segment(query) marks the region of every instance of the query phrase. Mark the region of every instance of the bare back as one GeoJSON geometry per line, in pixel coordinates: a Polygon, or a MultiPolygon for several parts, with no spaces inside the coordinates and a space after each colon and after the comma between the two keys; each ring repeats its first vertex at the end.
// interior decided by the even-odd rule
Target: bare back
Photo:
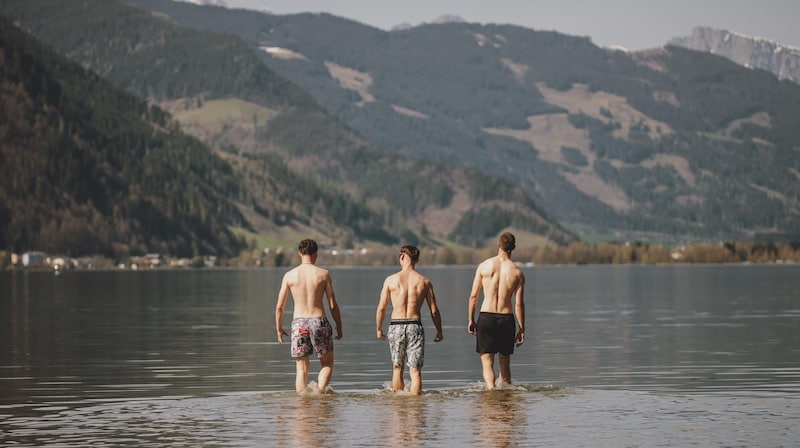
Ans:
{"type": "Polygon", "coordinates": [[[391,319],[420,319],[422,306],[432,294],[432,284],[426,277],[413,270],[403,270],[386,278],[381,295],[383,297],[389,295],[392,305],[391,319]]]}
{"type": "Polygon", "coordinates": [[[323,299],[326,293],[329,299],[333,296],[329,271],[309,263],[303,263],[285,274],[281,291],[285,293],[284,288],[288,288],[291,293],[294,304],[293,317],[324,317],[325,313],[323,299]]]}
{"type": "Polygon", "coordinates": [[[293,312],[293,318],[321,318],[326,317],[323,299],[327,297],[328,306],[336,325],[336,339],[342,338],[342,330],[341,313],[333,289],[331,277],[328,271],[315,265],[316,253],[310,255],[301,253],[302,263],[289,271],[283,276],[275,310],[276,331],[279,343],[283,344],[283,336],[288,334],[282,329],[282,322],[286,303],[290,294],[290,292],[294,303],[293,312]]]}
{"type": "Polygon", "coordinates": [[[480,311],[493,313],[508,314],[513,312],[512,296],[524,282],[524,275],[517,265],[511,260],[497,256],[488,259],[480,264],[476,272],[475,283],[480,282],[480,286],[483,290],[484,296],[480,311]]]}

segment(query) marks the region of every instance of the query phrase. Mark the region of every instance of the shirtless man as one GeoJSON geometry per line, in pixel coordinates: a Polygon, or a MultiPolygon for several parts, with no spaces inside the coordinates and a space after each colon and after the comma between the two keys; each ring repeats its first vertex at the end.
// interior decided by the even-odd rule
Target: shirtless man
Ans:
{"type": "Polygon", "coordinates": [[[424,329],[421,322],[421,310],[423,303],[427,303],[436,329],[435,343],[443,340],[441,317],[436,302],[433,286],[429,279],[415,271],[415,266],[419,258],[419,250],[413,246],[407,245],[402,247],[399,259],[402,270],[385,278],[376,314],[376,324],[377,338],[383,340],[387,339],[382,327],[388,305],[391,299],[392,310],[388,336],[393,367],[392,387],[394,391],[403,391],[405,386],[403,378],[404,362],[408,365],[410,371],[412,395],[420,395],[422,387],[421,372],[424,355],[424,329]]]}
{"type": "Polygon", "coordinates": [[[296,359],[296,391],[301,393],[308,385],[309,357],[314,351],[319,358],[321,367],[318,377],[318,392],[325,392],[330,381],[334,361],[332,329],[324,311],[323,296],[327,296],[327,302],[336,325],[337,340],[342,338],[342,327],[340,310],[335,298],[331,277],[328,271],[315,265],[318,247],[314,240],[306,239],[299,243],[298,249],[301,260],[301,264],[287,272],[283,277],[278,297],[275,313],[278,343],[283,344],[283,336],[289,336],[282,326],[285,305],[290,292],[294,302],[293,319],[291,325],[291,356],[296,359]]]}
{"type": "Polygon", "coordinates": [[[494,354],[498,352],[500,380],[508,384],[511,384],[510,358],[515,346],[523,345],[525,332],[524,291],[525,277],[521,270],[511,259],[511,253],[515,247],[515,236],[507,232],[501,235],[498,241],[498,254],[485,260],[477,267],[469,300],[469,309],[468,332],[476,335],[476,351],[480,354],[483,376],[487,390],[495,389],[494,354]],[[477,322],[473,319],[481,288],[484,296],[477,322]],[[520,329],[515,333],[514,313],[520,329]],[[516,293],[515,303],[512,309],[512,297],[516,293]]]}

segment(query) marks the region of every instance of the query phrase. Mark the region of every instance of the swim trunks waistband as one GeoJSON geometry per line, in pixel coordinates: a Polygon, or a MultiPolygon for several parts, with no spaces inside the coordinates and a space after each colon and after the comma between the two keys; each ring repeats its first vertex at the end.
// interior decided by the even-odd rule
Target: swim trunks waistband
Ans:
{"type": "Polygon", "coordinates": [[[413,324],[420,324],[421,326],[421,320],[419,319],[393,319],[390,321],[390,325],[394,325],[413,324]]]}

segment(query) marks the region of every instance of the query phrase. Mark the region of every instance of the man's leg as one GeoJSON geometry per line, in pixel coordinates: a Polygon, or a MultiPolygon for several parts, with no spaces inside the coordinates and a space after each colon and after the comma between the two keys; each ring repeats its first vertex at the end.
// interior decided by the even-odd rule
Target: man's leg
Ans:
{"type": "Polygon", "coordinates": [[[410,391],[412,395],[417,395],[421,394],[422,386],[421,370],[423,365],[425,344],[424,333],[424,329],[421,324],[408,325],[407,344],[407,358],[411,382],[411,386],[410,391]]]}
{"type": "Polygon", "coordinates": [[[402,364],[398,366],[393,366],[392,388],[396,392],[404,390],[404,381],[403,377],[404,371],[404,367],[402,364]]]}
{"type": "Polygon", "coordinates": [[[494,353],[481,353],[480,356],[482,365],[483,375],[487,390],[493,390],[495,387],[495,374],[493,369],[494,359],[494,353]]]}
{"type": "Polygon", "coordinates": [[[334,352],[331,351],[324,355],[320,358],[320,362],[321,368],[318,377],[318,388],[321,393],[325,392],[327,388],[331,378],[334,361],[334,352]]]}
{"type": "Polygon", "coordinates": [[[422,390],[421,369],[419,368],[410,368],[411,385],[411,389],[410,391],[412,395],[420,395],[422,390]]]}
{"type": "Polygon", "coordinates": [[[304,356],[306,357],[296,358],[296,392],[301,392],[306,388],[307,384],[307,380],[309,368],[309,356],[304,356]]]}
{"type": "Polygon", "coordinates": [[[500,380],[508,384],[511,384],[510,356],[509,355],[498,354],[498,359],[500,376],[500,380]]]}

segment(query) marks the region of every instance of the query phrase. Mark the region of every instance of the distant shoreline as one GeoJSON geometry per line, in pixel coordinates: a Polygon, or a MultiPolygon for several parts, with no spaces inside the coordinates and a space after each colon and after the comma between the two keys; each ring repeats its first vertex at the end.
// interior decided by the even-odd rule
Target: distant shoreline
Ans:
{"type": "MultiPolygon", "coordinates": [[[[512,258],[522,266],[629,265],[734,264],[800,264],[800,243],[700,243],[670,247],[640,243],[600,243],[592,245],[579,242],[561,246],[545,246],[516,249],[512,258]]],[[[120,260],[114,260],[100,256],[90,256],[75,258],[46,254],[42,252],[28,253],[21,255],[0,251],[0,270],[56,271],[87,270],[105,271],[116,270],[134,271],[251,268],[281,268],[297,264],[297,255],[282,251],[254,249],[235,258],[219,259],[213,256],[200,256],[189,259],[153,254],[120,260]]],[[[320,265],[332,267],[384,267],[396,265],[396,251],[393,247],[360,251],[328,249],[320,251],[320,265]]],[[[421,248],[420,266],[473,266],[491,254],[491,248],[473,249],[443,246],[438,248],[421,248]]]]}

